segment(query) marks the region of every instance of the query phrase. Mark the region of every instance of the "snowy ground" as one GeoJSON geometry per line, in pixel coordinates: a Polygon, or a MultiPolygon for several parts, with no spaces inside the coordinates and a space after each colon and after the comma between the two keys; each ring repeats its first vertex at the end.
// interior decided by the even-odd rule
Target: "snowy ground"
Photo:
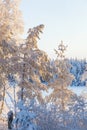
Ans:
{"type": "Polygon", "coordinates": [[[5,122],[1,121],[0,122],[0,130],[9,130],[7,128],[7,124],[5,122]]]}
{"type": "MultiPolygon", "coordinates": [[[[87,97],[87,87],[83,86],[79,87],[81,86],[76,86],[78,87],[74,86],[73,87],[69,87],[69,89],[70,89],[75,93],[78,95],[82,95],[87,97]]],[[[0,130],[8,130],[6,126],[8,125],[4,122],[0,122],[0,130]]],[[[44,92],[43,93],[43,97],[48,95],[48,93],[44,92]]],[[[49,92],[50,93],[53,91],[50,89],[49,92]]]]}
{"type": "MultiPolygon", "coordinates": [[[[71,87],[71,86],[68,88],[78,95],[84,95],[82,94],[86,95],[87,93],[87,87],[83,86],[75,86],[71,87]]],[[[48,95],[52,92],[52,89],[49,89],[48,93],[45,91],[42,92],[43,96],[44,97],[48,95]]]]}
{"type": "Polygon", "coordinates": [[[70,89],[75,93],[78,95],[80,95],[87,94],[87,87],[83,86],[72,86],[74,87],[69,87],[69,89],[70,89]]]}

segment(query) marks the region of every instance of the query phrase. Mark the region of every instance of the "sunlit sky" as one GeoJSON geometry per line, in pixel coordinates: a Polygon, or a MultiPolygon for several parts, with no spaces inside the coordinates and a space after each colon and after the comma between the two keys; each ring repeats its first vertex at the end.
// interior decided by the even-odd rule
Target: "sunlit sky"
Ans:
{"type": "Polygon", "coordinates": [[[57,46],[60,42],[62,39],[66,45],[68,45],[66,56],[70,58],[70,57],[75,58],[75,57],[80,58],[87,58],[87,0],[22,0],[21,7],[25,24],[25,29],[26,33],[29,27],[30,28],[36,26],[40,24],[44,24],[45,26],[44,31],[43,29],[43,34],[40,35],[41,40],[38,42],[39,48],[47,52],[50,57],[52,58],[56,57],[55,56],[54,48],[57,48],[57,46]]]}

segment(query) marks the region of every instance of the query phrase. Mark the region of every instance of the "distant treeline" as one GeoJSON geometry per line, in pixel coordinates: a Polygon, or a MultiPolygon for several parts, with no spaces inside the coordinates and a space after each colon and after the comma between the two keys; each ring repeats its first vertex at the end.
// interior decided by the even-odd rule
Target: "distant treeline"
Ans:
{"type": "MultiPolygon", "coordinates": [[[[87,64],[86,59],[80,59],[82,60],[76,59],[69,59],[69,63],[70,63],[72,67],[71,66],[70,73],[72,73],[73,74],[75,78],[72,82],[71,86],[85,86],[85,81],[82,82],[81,79],[81,77],[85,70],[85,65],[87,64]]],[[[14,85],[14,83],[16,83],[15,79],[14,79],[13,75],[9,75],[8,77],[10,85],[14,85]]],[[[46,83],[45,80],[44,82],[41,76],[40,79],[42,83],[46,83]]],[[[30,79],[29,80],[31,83],[30,79]]]]}
{"type": "Polygon", "coordinates": [[[81,80],[81,75],[84,73],[85,69],[85,65],[87,64],[86,59],[80,59],[82,60],[76,59],[69,59],[69,61],[72,66],[70,70],[70,71],[75,77],[75,78],[72,83],[71,86],[84,86],[85,84],[85,80],[83,83],[81,80]]]}

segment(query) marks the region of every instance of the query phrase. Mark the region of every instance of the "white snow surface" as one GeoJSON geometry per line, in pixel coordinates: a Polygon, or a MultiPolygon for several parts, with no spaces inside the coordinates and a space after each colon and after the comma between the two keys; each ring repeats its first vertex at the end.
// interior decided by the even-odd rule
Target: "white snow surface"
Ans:
{"type": "Polygon", "coordinates": [[[70,85],[69,89],[71,90],[78,95],[78,96],[83,94],[84,92],[84,94],[87,93],[87,87],[85,86],[73,86],[71,87],[70,85]]]}

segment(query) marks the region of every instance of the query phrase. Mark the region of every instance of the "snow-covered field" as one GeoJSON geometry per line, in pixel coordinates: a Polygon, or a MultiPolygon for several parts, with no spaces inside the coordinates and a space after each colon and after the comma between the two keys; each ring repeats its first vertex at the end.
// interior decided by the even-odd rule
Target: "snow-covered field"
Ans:
{"type": "MultiPolygon", "coordinates": [[[[87,87],[83,86],[75,86],[71,87],[70,85],[69,89],[71,90],[78,95],[78,96],[83,94],[87,94],[87,87]]],[[[52,88],[51,90],[50,88],[48,92],[44,91],[42,92],[43,96],[44,97],[48,95],[52,92],[52,88]]]]}
{"type": "Polygon", "coordinates": [[[5,122],[1,121],[0,122],[0,130],[9,130],[7,128],[7,124],[5,122]]]}
{"type": "Polygon", "coordinates": [[[86,94],[87,92],[87,87],[83,86],[72,86],[74,87],[69,87],[69,89],[70,89],[75,93],[78,95],[86,94]]]}

